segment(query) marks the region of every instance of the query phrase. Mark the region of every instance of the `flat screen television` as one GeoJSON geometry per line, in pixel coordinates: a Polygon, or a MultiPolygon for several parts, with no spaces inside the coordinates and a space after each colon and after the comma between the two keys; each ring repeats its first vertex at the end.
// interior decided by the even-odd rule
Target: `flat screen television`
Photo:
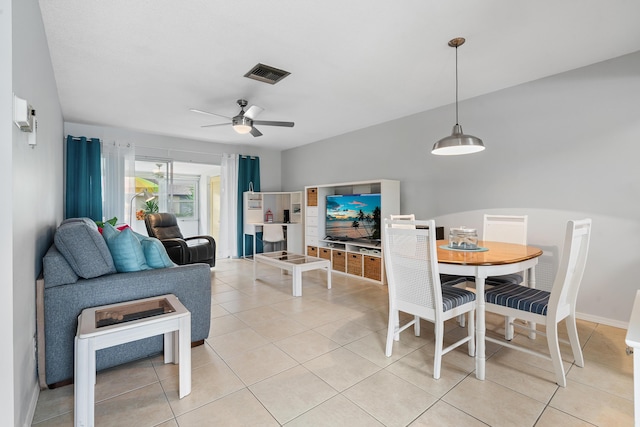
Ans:
{"type": "Polygon", "coordinates": [[[326,213],[325,232],[327,240],[350,241],[366,241],[379,243],[381,234],[381,195],[378,193],[368,194],[327,195],[326,200],[326,213]]]}

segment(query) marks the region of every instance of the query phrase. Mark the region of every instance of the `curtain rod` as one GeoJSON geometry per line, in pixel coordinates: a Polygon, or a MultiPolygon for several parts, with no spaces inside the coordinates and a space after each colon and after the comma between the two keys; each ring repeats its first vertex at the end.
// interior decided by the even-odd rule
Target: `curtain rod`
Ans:
{"type": "MultiPolygon", "coordinates": [[[[103,141],[99,138],[85,137],[72,137],[73,140],[82,140],[82,138],[89,140],[95,139],[101,142],[103,141]]],[[[67,139],[68,138],[64,138],[65,142],[67,139]]]]}

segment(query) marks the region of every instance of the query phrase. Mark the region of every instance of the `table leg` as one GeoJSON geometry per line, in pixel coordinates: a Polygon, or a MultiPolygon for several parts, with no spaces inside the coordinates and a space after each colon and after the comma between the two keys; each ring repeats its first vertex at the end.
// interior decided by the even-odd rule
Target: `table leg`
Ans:
{"type": "Polygon", "coordinates": [[[177,356],[178,354],[176,350],[176,340],[175,333],[174,331],[168,332],[164,334],[164,364],[171,363],[178,363],[177,356]]]}
{"type": "MultiPolygon", "coordinates": [[[[531,289],[536,287],[535,268],[533,267],[528,269],[528,274],[527,272],[528,280],[528,285],[531,289]]],[[[534,322],[528,322],[528,326],[531,330],[529,333],[529,338],[535,341],[536,337],[536,323],[534,322]]]]}
{"type": "Polygon", "coordinates": [[[179,370],[179,398],[181,399],[191,393],[191,316],[190,314],[179,319],[180,322],[178,334],[179,350],[178,348],[179,370]]]}
{"type": "Polygon", "coordinates": [[[88,369],[87,365],[88,363],[87,356],[88,348],[85,340],[80,340],[76,335],[75,340],[75,355],[74,376],[75,380],[74,391],[74,426],[79,427],[84,427],[88,426],[88,379],[87,375],[88,369]]]}
{"type": "Polygon", "coordinates": [[[327,272],[327,289],[331,289],[332,286],[331,281],[331,268],[330,266],[326,268],[327,272]]]}
{"type": "MultiPolygon", "coordinates": [[[[253,259],[255,263],[256,248],[257,240],[256,241],[257,231],[257,227],[254,231],[253,236],[253,259]]],[[[264,253],[264,250],[263,251],[264,253]]]]}
{"type": "Polygon", "coordinates": [[[486,360],[485,349],[485,335],[486,331],[485,316],[485,298],[484,294],[485,290],[485,277],[480,277],[476,276],[476,314],[477,318],[476,325],[476,378],[480,380],[485,380],[485,364],[486,360]]]}
{"type": "Polygon", "coordinates": [[[257,262],[255,258],[255,256],[252,261],[253,261],[253,280],[255,283],[257,276],[257,262]]]}
{"type": "Polygon", "coordinates": [[[635,426],[640,427],[640,348],[633,348],[633,359],[634,393],[634,410],[635,426]]]}
{"type": "Polygon", "coordinates": [[[292,289],[293,296],[302,296],[302,274],[301,269],[300,269],[295,266],[293,268],[293,291],[292,289]]]}

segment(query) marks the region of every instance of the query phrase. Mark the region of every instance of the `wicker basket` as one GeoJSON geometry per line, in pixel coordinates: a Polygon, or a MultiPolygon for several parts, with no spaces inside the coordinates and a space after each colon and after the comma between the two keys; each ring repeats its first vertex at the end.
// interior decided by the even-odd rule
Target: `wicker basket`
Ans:
{"type": "Polygon", "coordinates": [[[318,193],[317,188],[308,188],[307,191],[307,206],[318,206],[318,200],[317,195],[318,193]]]}
{"type": "Polygon", "coordinates": [[[318,251],[319,252],[318,256],[323,259],[330,260],[331,260],[331,249],[329,248],[319,248],[318,251]]]}
{"type": "Polygon", "coordinates": [[[318,248],[315,246],[307,246],[307,254],[308,256],[317,257],[318,255],[318,248]]]}
{"type": "Polygon", "coordinates": [[[381,271],[382,259],[379,257],[365,256],[363,264],[364,264],[364,277],[378,281],[382,280],[381,279],[381,271]]]}
{"type": "Polygon", "coordinates": [[[346,272],[346,255],[345,251],[341,250],[335,250],[335,248],[332,252],[332,266],[333,270],[339,271],[342,272],[346,272]]]}
{"type": "Polygon", "coordinates": [[[362,255],[358,253],[349,253],[347,256],[347,273],[353,275],[362,276],[362,255]]]}

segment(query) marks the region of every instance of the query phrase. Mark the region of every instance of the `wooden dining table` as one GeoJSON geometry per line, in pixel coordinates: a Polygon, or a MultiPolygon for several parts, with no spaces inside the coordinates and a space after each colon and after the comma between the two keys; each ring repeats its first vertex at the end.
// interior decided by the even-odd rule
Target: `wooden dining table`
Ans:
{"type": "Polygon", "coordinates": [[[485,314],[485,279],[490,276],[497,276],[516,273],[527,270],[528,286],[535,287],[535,267],[538,262],[538,257],[543,253],[541,249],[531,246],[498,242],[484,241],[478,241],[479,250],[460,250],[448,249],[448,240],[439,240],[437,252],[439,269],[440,273],[461,276],[474,276],[476,292],[476,377],[480,380],[485,380],[485,337],[486,333],[485,314]]]}

